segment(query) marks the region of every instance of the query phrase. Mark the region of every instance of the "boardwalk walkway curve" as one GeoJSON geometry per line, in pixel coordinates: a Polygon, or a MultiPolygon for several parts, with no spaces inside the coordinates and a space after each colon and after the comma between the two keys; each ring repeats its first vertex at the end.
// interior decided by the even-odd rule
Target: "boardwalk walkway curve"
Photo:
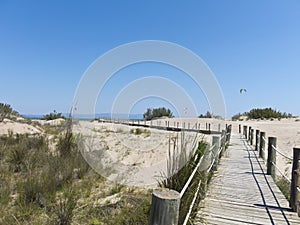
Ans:
{"type": "Polygon", "coordinates": [[[258,157],[258,152],[253,149],[246,141],[243,137],[237,134],[232,134],[231,143],[224,158],[220,162],[218,170],[213,177],[208,190],[205,200],[201,203],[199,212],[198,212],[196,225],[201,224],[223,224],[221,225],[241,224],[300,224],[300,218],[293,212],[289,208],[289,204],[275,183],[270,175],[266,175],[266,167],[263,160],[258,157]]]}

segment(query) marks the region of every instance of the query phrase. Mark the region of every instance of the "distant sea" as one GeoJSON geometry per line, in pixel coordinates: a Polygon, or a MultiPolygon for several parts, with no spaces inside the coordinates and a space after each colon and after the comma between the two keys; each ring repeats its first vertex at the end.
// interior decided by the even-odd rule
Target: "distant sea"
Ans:
{"type": "MultiPolygon", "coordinates": [[[[78,119],[86,120],[89,119],[113,119],[132,120],[143,120],[143,114],[123,114],[102,113],[98,114],[92,115],[87,115],[77,116],[78,119]]],[[[38,114],[25,114],[21,116],[25,117],[23,118],[36,119],[43,119],[44,115],[38,114]]],[[[69,117],[69,113],[63,113],[62,115],[66,117],[69,117]]]]}

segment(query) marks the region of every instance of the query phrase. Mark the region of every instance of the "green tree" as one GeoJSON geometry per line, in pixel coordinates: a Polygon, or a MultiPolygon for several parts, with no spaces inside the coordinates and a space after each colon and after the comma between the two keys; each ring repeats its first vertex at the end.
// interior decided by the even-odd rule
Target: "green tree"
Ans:
{"type": "Polygon", "coordinates": [[[213,118],[213,114],[211,112],[207,111],[205,115],[202,114],[198,117],[201,118],[213,118]]]}
{"type": "Polygon", "coordinates": [[[150,120],[155,118],[159,118],[163,116],[169,117],[170,118],[174,117],[172,112],[171,110],[164,107],[159,107],[161,108],[153,108],[155,109],[148,108],[146,112],[143,115],[144,119],[146,120],[150,120]]]}

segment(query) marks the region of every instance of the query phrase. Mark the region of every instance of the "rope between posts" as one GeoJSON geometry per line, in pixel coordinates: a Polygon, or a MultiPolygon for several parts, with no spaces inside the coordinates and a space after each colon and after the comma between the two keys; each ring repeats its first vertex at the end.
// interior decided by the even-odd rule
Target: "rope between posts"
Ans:
{"type": "Polygon", "coordinates": [[[180,194],[180,198],[182,198],[182,197],[185,193],[193,178],[196,173],[196,171],[197,171],[199,167],[202,162],[203,158],[203,156],[202,156],[199,161],[197,165],[189,178],[184,187],[181,191],[180,194]]]}
{"type": "MultiPolygon", "coordinates": [[[[182,197],[185,193],[191,182],[196,173],[196,172],[198,169],[200,165],[201,164],[204,157],[202,156],[199,161],[192,173],[188,180],[183,188],[180,193],[180,198],[182,198],[182,197]]],[[[217,143],[214,144],[214,145],[210,147],[209,152],[213,150],[217,143]]]]}
{"type": "Polygon", "coordinates": [[[288,178],[278,167],[273,161],[272,163],[282,176],[290,183],[291,183],[291,179],[288,178]]]}
{"type": "Polygon", "coordinates": [[[188,212],[184,221],[183,225],[186,225],[188,222],[190,216],[192,212],[193,207],[196,201],[200,188],[202,181],[199,182],[199,183],[193,199],[188,212]]]}
{"type": "Polygon", "coordinates": [[[285,155],[280,151],[273,145],[272,144],[272,148],[282,156],[291,161],[293,161],[293,158],[289,157],[285,155]]]}
{"type": "Polygon", "coordinates": [[[212,162],[208,170],[206,171],[209,172],[210,172],[214,164],[216,159],[219,155],[222,150],[222,147],[220,147],[216,155],[215,154],[212,162]]]}

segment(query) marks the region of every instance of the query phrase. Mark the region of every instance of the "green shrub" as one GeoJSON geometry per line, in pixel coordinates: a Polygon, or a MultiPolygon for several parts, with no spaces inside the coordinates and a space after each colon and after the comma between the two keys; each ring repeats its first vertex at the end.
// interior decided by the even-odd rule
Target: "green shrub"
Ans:
{"type": "Polygon", "coordinates": [[[124,194],[120,201],[115,203],[97,207],[91,207],[88,213],[89,220],[89,224],[94,224],[117,225],[144,225],[149,224],[149,219],[151,207],[150,199],[151,195],[150,194],[144,195],[130,194],[128,195],[124,194]]]}
{"type": "Polygon", "coordinates": [[[9,104],[0,103],[0,121],[1,123],[4,119],[5,118],[11,118],[12,114],[14,116],[19,116],[19,113],[13,110],[9,104]]]}
{"type": "Polygon", "coordinates": [[[44,115],[43,119],[46,120],[53,120],[61,118],[64,119],[66,118],[61,114],[63,113],[57,113],[54,109],[53,113],[51,113],[44,115]]]}
{"type": "Polygon", "coordinates": [[[78,197],[75,191],[71,188],[65,188],[62,193],[51,205],[48,214],[50,214],[50,219],[53,224],[62,225],[67,225],[71,224],[74,214],[74,210],[77,204],[78,198],[78,197]]]}
{"type": "Polygon", "coordinates": [[[123,208],[108,224],[109,225],[144,225],[149,224],[149,218],[151,206],[149,201],[145,200],[143,200],[141,204],[138,206],[128,206],[123,208]]]}
{"type": "Polygon", "coordinates": [[[0,174],[0,205],[4,205],[8,204],[8,203],[10,199],[10,191],[11,193],[10,189],[9,184],[7,180],[4,175],[5,174],[0,174]]]}
{"type": "Polygon", "coordinates": [[[158,108],[153,108],[155,109],[148,108],[146,112],[143,114],[143,118],[146,120],[151,120],[155,118],[159,118],[165,116],[170,118],[174,117],[172,111],[169,109],[164,108],[166,107],[162,107],[158,108]]]}
{"type": "Polygon", "coordinates": [[[34,167],[37,165],[41,165],[40,161],[45,160],[45,156],[47,155],[46,151],[48,151],[48,147],[44,137],[42,136],[33,137],[26,135],[21,135],[17,134],[16,137],[7,137],[7,148],[6,150],[8,157],[7,161],[9,162],[11,169],[15,172],[20,172],[24,167],[29,168],[34,167]]]}
{"type": "Polygon", "coordinates": [[[271,108],[265,108],[263,109],[252,109],[250,112],[246,113],[247,117],[250,119],[272,119],[287,118],[291,118],[293,117],[292,114],[282,113],[279,111],[275,110],[271,108]]]}
{"type": "Polygon", "coordinates": [[[45,197],[45,191],[41,182],[37,176],[27,176],[24,181],[20,182],[18,185],[18,192],[19,194],[18,199],[19,203],[26,205],[29,205],[35,203],[41,207],[44,207],[46,198],[45,197]]]}

